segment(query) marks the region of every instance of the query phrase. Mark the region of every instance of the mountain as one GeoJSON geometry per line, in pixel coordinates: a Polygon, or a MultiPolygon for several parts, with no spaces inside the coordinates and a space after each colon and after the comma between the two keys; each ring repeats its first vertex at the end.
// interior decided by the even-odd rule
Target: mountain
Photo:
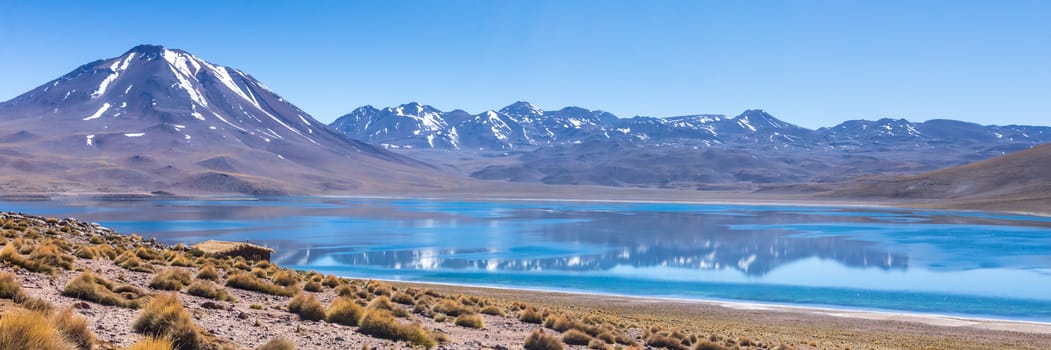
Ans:
{"type": "Polygon", "coordinates": [[[661,118],[639,116],[621,119],[607,112],[570,107],[555,111],[545,111],[527,102],[517,102],[503,108],[474,115],[460,110],[446,112],[416,103],[381,110],[366,106],[336,120],[331,126],[339,132],[482,179],[540,183],[689,188],[748,188],[777,183],[835,182],[863,175],[916,173],[973,162],[1051,142],[1051,128],[1035,126],[988,126],[942,119],[916,123],[903,119],[851,120],[832,127],[812,130],[783,121],[762,110],[748,110],[734,117],[712,114],[702,114],[661,118]]]}
{"type": "Polygon", "coordinates": [[[257,194],[308,193],[375,189],[433,183],[424,175],[435,170],[420,162],[337,134],[241,70],[210,63],[187,52],[144,44],[113,58],[94,61],[0,105],[0,167],[4,168],[5,190],[38,191],[144,191],[225,192],[257,194]]]}
{"type": "Polygon", "coordinates": [[[1039,146],[998,157],[955,167],[913,175],[892,177],[866,177],[850,181],[829,195],[836,197],[915,199],[948,203],[948,207],[1013,211],[1046,212],[1051,200],[1051,183],[1047,179],[1047,174],[1051,173],[1051,143],[1039,146]]]}

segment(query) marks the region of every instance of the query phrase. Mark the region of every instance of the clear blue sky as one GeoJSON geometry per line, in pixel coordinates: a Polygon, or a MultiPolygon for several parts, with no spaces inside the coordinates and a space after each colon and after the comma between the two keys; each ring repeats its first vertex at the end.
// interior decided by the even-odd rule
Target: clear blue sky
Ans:
{"type": "Polygon", "coordinates": [[[94,59],[117,56],[138,43],[152,43],[186,50],[212,62],[243,69],[322,121],[328,122],[360,105],[389,106],[416,100],[444,110],[459,108],[476,113],[526,99],[547,110],[570,105],[606,110],[625,118],[636,115],[665,116],[701,113],[737,114],[748,108],[762,108],[789,122],[813,128],[858,118],[903,117],[912,120],[951,118],[989,124],[1051,124],[1051,1],[512,1],[51,1],[0,1],[0,100],[9,99],[94,59]]]}

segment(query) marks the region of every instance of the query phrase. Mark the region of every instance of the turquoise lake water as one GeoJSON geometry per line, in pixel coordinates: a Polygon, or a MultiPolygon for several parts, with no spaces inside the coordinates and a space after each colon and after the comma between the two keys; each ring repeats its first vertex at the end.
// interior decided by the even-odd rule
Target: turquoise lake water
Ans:
{"type": "Polygon", "coordinates": [[[674,298],[732,300],[768,303],[901,311],[1051,322],[1051,218],[970,212],[861,208],[689,204],[459,201],[341,198],[277,198],[273,199],[108,201],[94,200],[35,202],[0,202],[0,209],[51,216],[84,218],[125,233],[138,233],[168,243],[190,243],[211,239],[254,242],[278,250],[271,260],[282,265],[353,277],[674,298]]]}

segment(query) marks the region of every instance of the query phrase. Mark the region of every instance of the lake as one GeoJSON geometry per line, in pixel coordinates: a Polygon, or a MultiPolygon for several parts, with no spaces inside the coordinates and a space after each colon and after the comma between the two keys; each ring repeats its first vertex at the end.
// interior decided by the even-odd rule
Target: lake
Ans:
{"type": "Polygon", "coordinates": [[[168,243],[193,243],[209,239],[248,241],[278,250],[271,260],[281,265],[352,277],[640,296],[737,301],[942,314],[1017,320],[1051,321],[1051,218],[988,213],[848,207],[516,201],[461,201],[370,198],[297,197],[261,199],[108,201],[84,199],[40,202],[0,202],[0,209],[50,216],[83,218],[125,233],[136,233],[168,243]]]}

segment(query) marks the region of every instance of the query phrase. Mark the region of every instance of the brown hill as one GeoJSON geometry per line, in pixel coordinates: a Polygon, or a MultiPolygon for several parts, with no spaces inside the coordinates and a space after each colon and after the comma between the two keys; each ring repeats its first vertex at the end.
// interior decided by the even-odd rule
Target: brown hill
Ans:
{"type": "Polygon", "coordinates": [[[1033,148],[970,164],[910,176],[861,178],[840,189],[830,192],[833,197],[873,198],[930,201],[933,205],[956,208],[1036,212],[1048,212],[1051,205],[1051,144],[1045,144],[1033,148]]]}

